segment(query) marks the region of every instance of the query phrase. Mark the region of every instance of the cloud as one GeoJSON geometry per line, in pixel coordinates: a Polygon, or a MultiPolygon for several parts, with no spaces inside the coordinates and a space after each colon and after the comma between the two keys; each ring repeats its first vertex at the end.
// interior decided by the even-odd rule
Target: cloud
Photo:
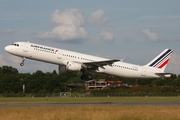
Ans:
{"type": "Polygon", "coordinates": [[[10,29],[5,29],[7,30],[0,30],[0,34],[11,34],[15,32],[16,31],[14,31],[10,29]]]}
{"type": "Polygon", "coordinates": [[[28,73],[26,72],[30,73],[29,72],[31,73],[36,71],[37,70],[42,70],[43,72],[47,72],[55,70],[59,70],[58,69],[57,65],[44,63],[43,62],[35,61],[31,61],[28,59],[26,59],[25,64],[22,68],[22,66],[20,66],[20,62],[22,61],[22,58],[15,56],[13,56],[9,54],[4,55],[0,54],[0,66],[12,66],[14,68],[18,69],[18,71],[20,71],[22,73],[28,73]]]}
{"type": "Polygon", "coordinates": [[[37,38],[42,39],[48,39],[60,41],[66,41],[81,40],[87,37],[87,33],[83,27],[81,26],[84,24],[85,20],[84,16],[82,15],[80,10],[76,8],[72,8],[74,9],[69,9],[63,12],[58,11],[60,10],[55,10],[53,14],[51,16],[51,22],[56,25],[55,26],[51,32],[39,33],[37,36],[37,38]]]}
{"type": "Polygon", "coordinates": [[[158,35],[152,32],[151,32],[147,29],[145,30],[141,30],[142,33],[146,36],[148,36],[146,37],[153,41],[158,41],[159,40],[158,35]]]}
{"type": "Polygon", "coordinates": [[[169,15],[165,16],[162,15],[158,16],[145,16],[141,18],[150,19],[180,19],[180,16],[175,15],[171,15],[167,16],[169,15]]]}
{"type": "Polygon", "coordinates": [[[107,42],[112,42],[114,38],[113,34],[109,32],[105,31],[102,31],[101,34],[102,39],[107,42]]]}
{"type": "Polygon", "coordinates": [[[11,54],[1,55],[0,53],[0,64],[1,66],[6,65],[12,66],[17,64],[18,65],[19,65],[21,61],[22,61],[20,57],[9,55],[11,54]]]}
{"type": "Polygon", "coordinates": [[[168,64],[167,71],[172,72],[176,74],[180,74],[179,72],[180,70],[179,65],[180,67],[180,61],[179,63],[180,59],[180,55],[175,53],[174,52],[170,60],[170,63],[168,64]]]}
{"type": "Polygon", "coordinates": [[[101,9],[99,10],[98,10],[92,13],[89,19],[88,18],[88,22],[92,24],[96,24],[96,23],[100,24],[104,23],[108,21],[108,17],[107,19],[104,15],[105,15],[105,12],[101,9]]]}
{"type": "Polygon", "coordinates": [[[4,56],[0,54],[0,65],[2,66],[6,64],[7,64],[5,60],[4,61],[4,56]]]}
{"type": "MultiPolygon", "coordinates": [[[[52,40],[59,41],[65,43],[79,43],[87,39],[88,34],[85,29],[84,26],[89,24],[91,25],[98,24],[102,24],[106,22],[107,22],[108,18],[106,17],[105,16],[105,12],[101,9],[96,11],[92,13],[90,17],[87,19],[83,16],[80,9],[76,8],[71,8],[73,9],[69,9],[62,12],[59,10],[58,9],[54,11],[54,12],[50,17],[51,22],[54,26],[52,30],[49,32],[42,32],[37,34],[36,38],[37,38],[41,40],[52,40]]],[[[104,30],[101,34],[102,39],[108,42],[112,42],[113,40],[113,34],[105,31],[104,30]]]]}
{"type": "Polygon", "coordinates": [[[40,33],[38,36],[38,38],[43,39],[51,39],[61,41],[66,41],[77,40],[85,38],[87,34],[85,30],[83,29],[85,28],[74,26],[76,25],[70,25],[64,26],[66,25],[59,25],[61,26],[57,26],[50,32],[40,33]]]}
{"type": "Polygon", "coordinates": [[[176,38],[175,36],[175,40],[176,40],[180,41],[180,36],[179,34],[176,38]]]}
{"type": "Polygon", "coordinates": [[[55,10],[53,14],[51,16],[51,21],[59,25],[69,25],[82,26],[80,25],[84,24],[84,19],[83,15],[82,15],[80,10],[76,8],[72,8],[74,9],[69,9],[63,12],[58,11],[60,10],[55,10]]]}

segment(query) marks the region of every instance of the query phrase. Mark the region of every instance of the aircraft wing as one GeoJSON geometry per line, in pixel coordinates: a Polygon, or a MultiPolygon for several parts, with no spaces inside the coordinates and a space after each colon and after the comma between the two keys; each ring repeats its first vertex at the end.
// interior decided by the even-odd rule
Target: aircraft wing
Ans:
{"type": "Polygon", "coordinates": [[[102,61],[88,62],[81,63],[84,68],[96,68],[97,69],[99,67],[103,68],[105,68],[103,67],[107,65],[112,66],[113,63],[121,60],[113,59],[115,60],[108,60],[102,61]]]}
{"type": "Polygon", "coordinates": [[[101,67],[107,65],[112,65],[114,62],[121,61],[119,60],[114,59],[114,60],[101,61],[91,62],[87,62],[82,64],[91,65],[95,65],[101,67]]]}

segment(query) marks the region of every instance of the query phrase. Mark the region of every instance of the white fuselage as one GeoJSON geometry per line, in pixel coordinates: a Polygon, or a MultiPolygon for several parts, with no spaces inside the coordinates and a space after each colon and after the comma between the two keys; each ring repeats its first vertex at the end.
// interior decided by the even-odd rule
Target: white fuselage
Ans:
{"type": "MultiPolygon", "coordinates": [[[[66,61],[75,61],[80,63],[91,62],[95,62],[100,61],[111,60],[109,59],[104,58],[75,52],[47,46],[37,44],[26,42],[16,42],[15,45],[10,45],[5,47],[6,51],[12,54],[20,57],[24,57],[29,59],[41,61],[59,65],[66,65],[66,61]]],[[[100,72],[116,76],[134,78],[157,78],[162,77],[154,73],[161,72],[157,70],[157,69],[145,66],[141,66],[127,63],[120,61],[116,62],[115,62],[111,65],[106,65],[102,67],[104,68],[99,67],[99,69],[94,72],[100,72]]]]}

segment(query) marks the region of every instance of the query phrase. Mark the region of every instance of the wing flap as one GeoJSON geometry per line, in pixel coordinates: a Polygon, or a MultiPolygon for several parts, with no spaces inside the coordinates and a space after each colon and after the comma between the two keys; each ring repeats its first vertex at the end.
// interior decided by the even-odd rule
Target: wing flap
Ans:
{"type": "MultiPolygon", "coordinates": [[[[99,61],[91,62],[83,62],[81,63],[84,68],[96,68],[97,69],[98,67],[105,68],[103,67],[107,65],[111,66],[113,66],[111,65],[115,62],[117,62],[121,60],[114,59],[112,60],[99,61]]],[[[81,62],[76,62],[79,63],[81,62]]]]}
{"type": "Polygon", "coordinates": [[[121,61],[119,60],[113,59],[115,60],[111,60],[101,61],[92,62],[88,62],[82,63],[87,65],[90,64],[91,64],[99,66],[112,65],[114,62],[121,61]]]}

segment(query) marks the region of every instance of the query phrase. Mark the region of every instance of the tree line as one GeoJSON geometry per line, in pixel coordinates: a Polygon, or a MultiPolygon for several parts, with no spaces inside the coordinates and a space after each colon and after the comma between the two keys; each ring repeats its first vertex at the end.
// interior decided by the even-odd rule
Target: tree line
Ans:
{"type": "MultiPolygon", "coordinates": [[[[0,68],[0,93],[15,93],[15,94],[24,92],[23,91],[23,85],[25,85],[25,93],[57,93],[66,91],[70,91],[69,89],[68,88],[68,84],[77,83],[85,83],[85,81],[81,80],[80,77],[82,73],[80,72],[75,72],[69,71],[57,73],[57,71],[47,72],[45,73],[40,70],[35,71],[37,72],[31,73],[19,73],[17,69],[10,66],[3,66],[1,67],[0,68]]],[[[143,91],[147,90],[147,88],[151,88],[156,86],[156,89],[153,91],[159,91],[158,87],[166,86],[173,87],[172,91],[173,90],[175,91],[179,90],[180,86],[180,75],[173,75],[169,78],[153,79],[129,79],[106,75],[107,74],[92,73],[95,79],[96,78],[110,80],[120,80],[124,83],[131,85],[135,85],[137,84],[144,87],[139,87],[138,90],[142,90],[143,91]]],[[[84,88],[78,88],[71,90],[71,91],[79,92],[86,92],[84,88]]],[[[119,88],[119,91],[123,90],[128,91],[128,92],[132,90],[132,92],[134,88],[130,88],[126,89],[119,88]]],[[[113,89],[111,90],[106,90],[105,92],[109,91],[113,91],[113,89]]]]}

